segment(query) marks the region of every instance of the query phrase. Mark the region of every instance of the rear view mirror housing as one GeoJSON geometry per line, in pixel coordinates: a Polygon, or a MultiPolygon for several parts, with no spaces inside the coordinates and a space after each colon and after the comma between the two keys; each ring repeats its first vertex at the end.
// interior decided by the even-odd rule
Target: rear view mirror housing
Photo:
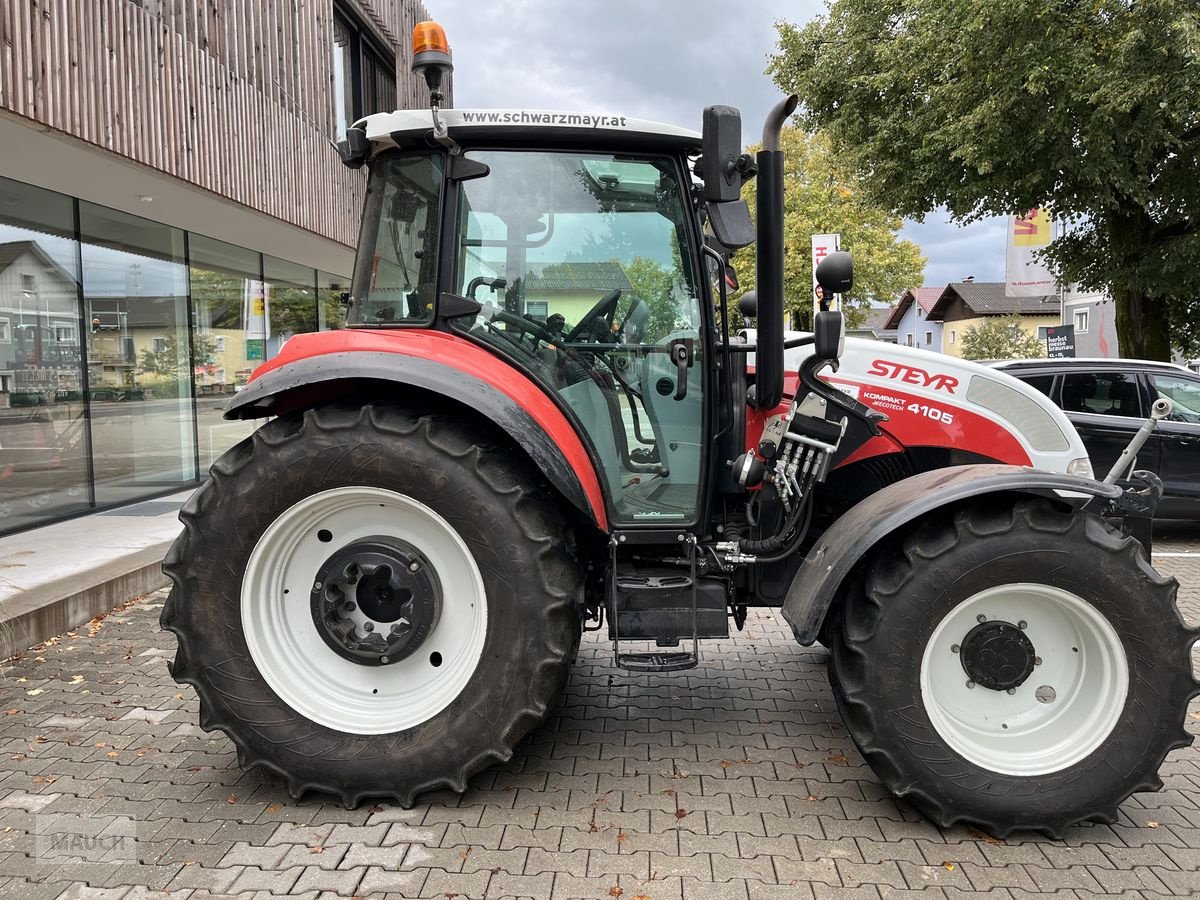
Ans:
{"type": "Polygon", "coordinates": [[[742,182],[742,172],[737,163],[742,153],[740,112],[733,107],[716,105],[705,108],[703,118],[701,157],[699,174],[704,184],[703,195],[705,200],[711,203],[724,203],[740,199],[742,182]]]}
{"type": "Polygon", "coordinates": [[[842,313],[838,311],[822,311],[816,314],[814,325],[814,355],[819,359],[825,361],[834,361],[839,358],[842,333],[842,313]]]}
{"type": "Polygon", "coordinates": [[[827,296],[834,294],[843,294],[849,292],[853,285],[853,262],[851,254],[845,251],[836,251],[827,255],[817,266],[815,276],[818,283],[825,291],[827,296]]]}

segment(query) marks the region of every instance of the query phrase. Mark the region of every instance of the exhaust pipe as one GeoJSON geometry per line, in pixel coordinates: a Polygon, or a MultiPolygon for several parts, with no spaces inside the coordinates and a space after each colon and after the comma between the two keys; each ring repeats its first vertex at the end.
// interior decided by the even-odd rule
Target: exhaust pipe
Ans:
{"type": "Polygon", "coordinates": [[[781,129],[796,107],[799,100],[795,94],[778,102],[769,112],[764,124],[761,149],[757,154],[757,229],[756,288],[758,298],[757,345],[755,358],[756,372],[754,406],[770,409],[778,405],[783,395],[784,374],[784,155],[781,149],[781,129]]]}

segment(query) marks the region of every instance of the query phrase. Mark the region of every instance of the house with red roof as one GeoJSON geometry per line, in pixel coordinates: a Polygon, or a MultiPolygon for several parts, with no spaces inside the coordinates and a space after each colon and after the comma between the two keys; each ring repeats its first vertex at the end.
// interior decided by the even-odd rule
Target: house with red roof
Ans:
{"type": "Polygon", "coordinates": [[[941,321],[929,321],[928,316],[943,292],[943,288],[931,287],[907,289],[892,310],[885,327],[896,332],[896,344],[941,352],[943,325],[941,321]]]}

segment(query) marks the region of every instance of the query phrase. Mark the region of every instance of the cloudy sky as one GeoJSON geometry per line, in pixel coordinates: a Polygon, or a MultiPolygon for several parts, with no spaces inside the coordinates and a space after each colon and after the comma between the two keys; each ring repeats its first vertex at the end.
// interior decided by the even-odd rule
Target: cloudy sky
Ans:
{"type": "MultiPolygon", "coordinates": [[[[764,73],[768,54],[775,49],[775,20],[805,21],[824,8],[823,0],[750,0],[737,4],[707,0],[607,0],[603,3],[554,0],[510,0],[504,3],[482,3],[477,0],[424,0],[431,15],[445,26],[455,57],[455,105],[462,107],[521,107],[615,113],[678,124],[699,130],[702,107],[719,102],[741,108],[745,141],[754,143],[766,112],[781,94],[764,73]]],[[[934,213],[923,224],[907,223],[903,234],[919,244],[927,258],[926,285],[941,285],[973,274],[978,280],[1004,281],[1004,226],[993,220],[960,229],[934,213]]]]}

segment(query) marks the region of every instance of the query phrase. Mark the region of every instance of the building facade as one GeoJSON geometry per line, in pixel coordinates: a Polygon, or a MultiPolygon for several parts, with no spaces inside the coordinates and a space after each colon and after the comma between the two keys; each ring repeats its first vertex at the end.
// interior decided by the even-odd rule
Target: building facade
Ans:
{"type": "Polygon", "coordinates": [[[0,286],[0,534],[185,488],[201,478],[214,458],[250,431],[246,425],[222,420],[223,407],[254,370],[295,333],[339,326],[365,187],[365,172],[343,168],[332,143],[362,114],[427,104],[425,84],[409,72],[409,34],[427,12],[418,0],[223,0],[222,4],[146,0],[0,0],[0,286]]]}
{"type": "Polygon", "coordinates": [[[1074,326],[1075,353],[1076,357],[1099,358],[1117,358],[1120,354],[1117,335],[1115,301],[1104,291],[1084,291],[1073,285],[1063,291],[1062,310],[1062,324],[1074,326]]]}
{"type": "Polygon", "coordinates": [[[929,313],[942,293],[942,288],[924,287],[906,290],[892,310],[885,326],[895,331],[897,344],[940,352],[942,348],[943,337],[942,330],[944,324],[940,321],[928,319],[929,313]]]}
{"type": "Polygon", "coordinates": [[[1061,305],[1058,295],[1048,295],[1029,297],[1007,297],[1004,282],[972,282],[949,283],[928,312],[927,321],[942,323],[942,351],[949,355],[962,357],[964,336],[968,330],[979,326],[994,318],[1015,315],[1022,330],[1044,342],[1047,327],[1058,325],[1061,320],[1061,305]]]}

